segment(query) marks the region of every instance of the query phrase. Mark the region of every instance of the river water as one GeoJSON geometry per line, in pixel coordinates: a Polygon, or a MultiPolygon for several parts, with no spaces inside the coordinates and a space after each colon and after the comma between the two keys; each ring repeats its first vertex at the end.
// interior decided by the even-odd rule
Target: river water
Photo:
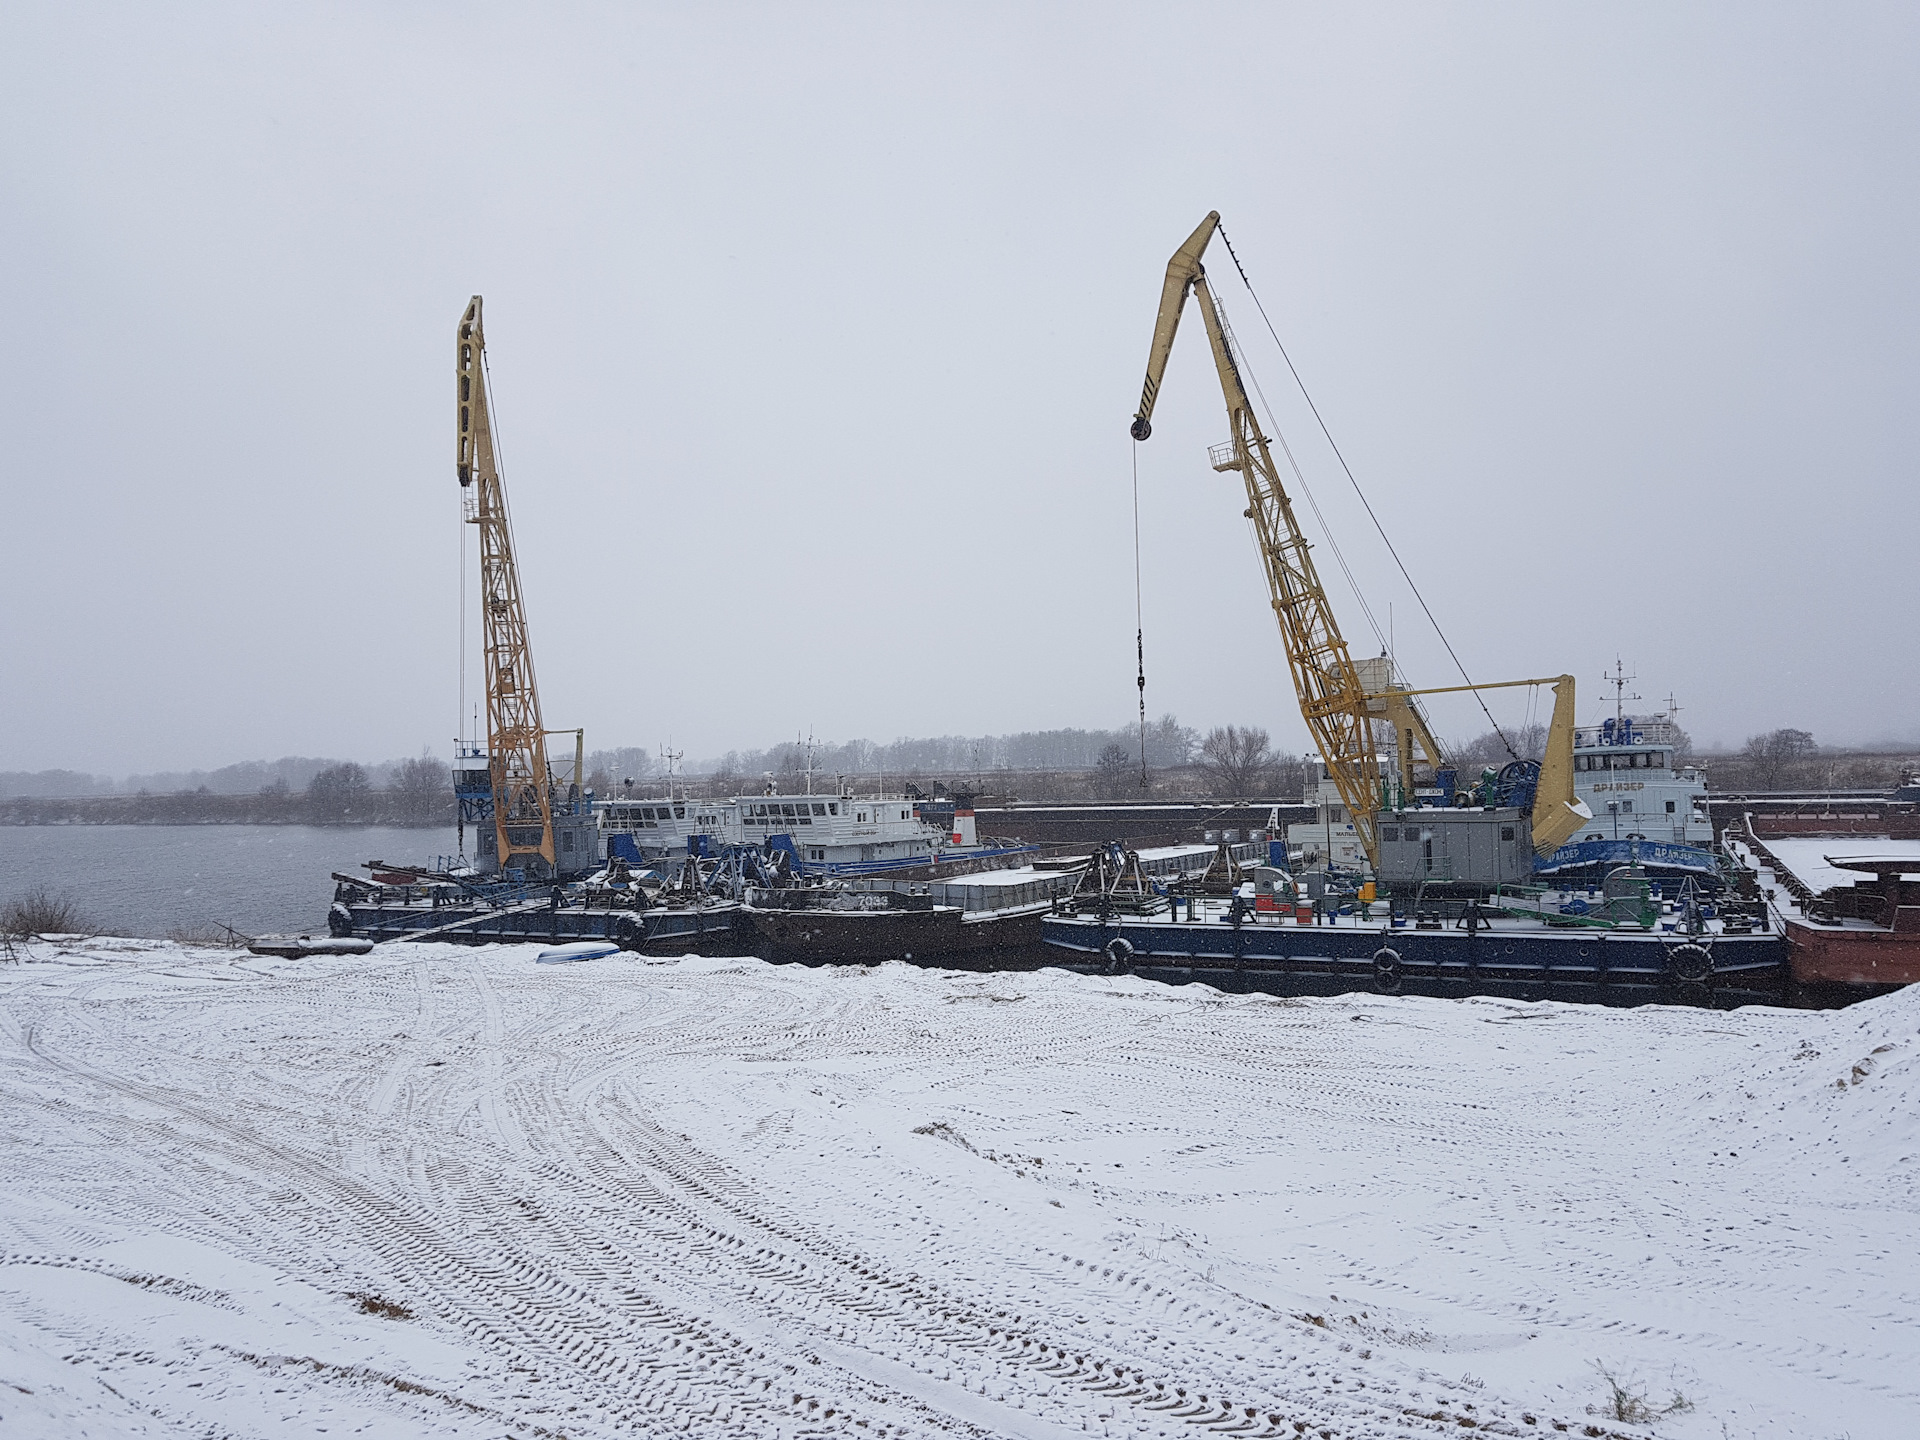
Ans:
{"type": "Polygon", "coordinates": [[[356,873],[364,860],[417,864],[456,852],[455,831],[430,829],[221,825],[149,826],[0,826],[0,904],[40,887],[72,897],[90,928],[103,933],[158,938],[175,929],[225,924],[249,935],[324,930],[334,887],[330,871],[356,873]]]}

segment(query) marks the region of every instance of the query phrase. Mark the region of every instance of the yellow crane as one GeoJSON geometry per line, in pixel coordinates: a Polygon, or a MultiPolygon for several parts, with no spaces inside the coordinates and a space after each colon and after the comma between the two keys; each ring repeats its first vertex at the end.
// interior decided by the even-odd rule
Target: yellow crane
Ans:
{"type": "Polygon", "coordinates": [[[466,521],[478,526],[490,772],[498,863],[504,870],[516,856],[539,856],[551,876],[555,867],[552,784],[523,601],[503,487],[497,469],[485,375],[481,296],[473,296],[460,322],[457,337],[457,470],[466,521]]]}
{"type": "Polygon", "coordinates": [[[1223,313],[1209,285],[1201,257],[1221,221],[1218,211],[1210,212],[1168,262],[1139,408],[1130,424],[1133,439],[1144,442],[1152,434],[1151,417],[1188,294],[1195,296],[1208,335],[1228,411],[1230,440],[1209,451],[1214,470],[1241,472],[1248,500],[1246,510],[1269,582],[1271,604],[1280,628],[1302,714],[1372,865],[1379,868],[1378,813],[1386,801],[1372,727],[1376,721],[1394,724],[1403,789],[1412,790],[1415,740],[1429,763],[1440,765],[1443,758],[1414,696],[1515,685],[1552,684],[1557,698],[1536,796],[1533,829],[1536,852],[1557,850],[1585,818],[1574,796],[1572,778],[1573,676],[1415,691],[1396,684],[1385,661],[1356,665],[1341,632],[1251,403],[1223,313]]]}

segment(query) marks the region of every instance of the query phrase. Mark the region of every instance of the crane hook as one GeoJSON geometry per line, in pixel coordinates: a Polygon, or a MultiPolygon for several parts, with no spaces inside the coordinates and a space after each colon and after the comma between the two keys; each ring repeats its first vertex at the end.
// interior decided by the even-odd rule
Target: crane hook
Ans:
{"type": "Polygon", "coordinates": [[[1143,416],[1137,414],[1133,419],[1130,428],[1130,434],[1135,441],[1144,441],[1148,439],[1153,431],[1149,420],[1143,416]]]}

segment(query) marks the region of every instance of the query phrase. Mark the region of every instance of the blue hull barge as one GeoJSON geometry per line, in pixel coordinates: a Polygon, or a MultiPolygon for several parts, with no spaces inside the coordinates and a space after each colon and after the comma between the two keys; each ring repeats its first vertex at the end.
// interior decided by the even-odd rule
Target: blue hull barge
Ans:
{"type": "Polygon", "coordinates": [[[1329,914],[1313,907],[1257,911],[1243,899],[1194,897],[1144,913],[1063,907],[1041,921],[1041,937],[1056,965],[1087,974],[1131,974],[1168,983],[1204,982],[1224,991],[1276,994],[1411,993],[1449,997],[1474,994],[1626,1004],[1675,1003],[1719,1006],[1785,1002],[1789,977],[1785,940],[1776,932],[1746,929],[1742,920],[1688,918],[1688,930],[1663,907],[1648,926],[1556,924],[1471,900],[1432,902],[1415,915],[1388,916],[1382,903],[1369,914],[1329,914]]]}

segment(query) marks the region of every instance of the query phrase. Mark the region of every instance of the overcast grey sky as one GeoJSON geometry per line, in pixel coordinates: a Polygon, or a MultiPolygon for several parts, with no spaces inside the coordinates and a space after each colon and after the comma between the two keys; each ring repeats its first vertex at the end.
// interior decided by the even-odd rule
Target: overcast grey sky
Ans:
{"type": "MultiPolygon", "coordinates": [[[[15,2],[0,15],[0,475],[7,542],[0,572],[0,768],[154,769],[301,752],[374,757],[449,746],[457,723],[458,490],[452,468],[451,335],[469,294],[484,293],[495,397],[546,719],[602,745],[672,743],[697,756],[789,737],[969,733],[1124,722],[1135,704],[1128,432],[1167,256],[1216,207],[1316,402],[1475,678],[1574,672],[1591,716],[1615,652],[1707,742],[1792,723],[1834,743],[1920,735],[1914,650],[1916,233],[1920,13],[1911,6],[686,5],[654,7],[58,5],[15,2]]],[[[1305,743],[1234,478],[1205,465],[1225,418],[1198,324],[1183,328],[1140,468],[1149,707],[1193,723],[1264,722],[1288,749],[1305,743]]],[[[1444,685],[1452,670],[1299,403],[1218,242],[1209,269],[1329,523],[1412,679],[1444,685]]],[[[1356,651],[1377,647],[1326,546],[1320,563],[1356,651]]],[[[1437,704],[1443,733],[1477,732],[1477,711],[1437,704]]]]}

